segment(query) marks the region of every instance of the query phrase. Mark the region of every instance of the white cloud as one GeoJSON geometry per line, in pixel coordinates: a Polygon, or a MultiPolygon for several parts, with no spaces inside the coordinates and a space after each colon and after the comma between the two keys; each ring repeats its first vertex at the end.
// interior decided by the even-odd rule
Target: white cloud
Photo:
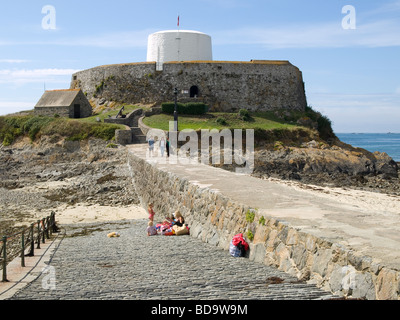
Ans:
{"type": "Polygon", "coordinates": [[[16,64],[29,62],[29,60],[17,59],[0,59],[0,63],[3,63],[16,64]]]}
{"type": "Polygon", "coordinates": [[[95,36],[76,38],[78,39],[69,40],[67,39],[56,44],[60,45],[81,46],[99,47],[112,48],[128,48],[147,47],[147,40],[149,34],[156,31],[147,29],[145,30],[125,32],[121,32],[109,33],[95,36]]]}
{"type": "Polygon", "coordinates": [[[0,83],[15,84],[19,85],[29,83],[35,83],[40,82],[42,83],[47,81],[56,82],[65,82],[65,77],[71,77],[74,72],[80,71],[73,69],[25,69],[4,69],[0,71],[0,83]]]}
{"type": "Polygon", "coordinates": [[[32,102],[20,101],[11,101],[13,102],[7,101],[0,101],[0,116],[18,112],[22,111],[31,110],[33,109],[36,103],[32,102]]]}
{"type": "Polygon", "coordinates": [[[399,132],[400,114],[400,97],[397,93],[379,94],[356,94],[314,93],[310,92],[307,94],[308,100],[308,104],[313,106],[313,108],[328,116],[332,121],[335,132],[399,132]]]}
{"type": "Polygon", "coordinates": [[[95,35],[83,35],[72,37],[58,37],[58,40],[45,41],[41,40],[17,41],[0,42],[0,46],[19,46],[23,45],[46,46],[54,45],[57,46],[72,46],[87,47],[110,48],[143,48],[147,47],[147,41],[149,34],[160,30],[150,29],[143,29],[145,30],[113,32],[95,35]]]}
{"type": "Polygon", "coordinates": [[[324,47],[329,48],[352,47],[360,46],[363,47],[387,47],[400,46],[400,20],[386,20],[378,21],[366,24],[357,24],[356,30],[346,30],[341,27],[341,20],[333,23],[316,24],[277,26],[269,28],[257,28],[249,27],[217,32],[213,36],[213,42],[218,45],[235,44],[251,44],[262,45],[270,49],[295,48],[319,48],[324,47]]]}

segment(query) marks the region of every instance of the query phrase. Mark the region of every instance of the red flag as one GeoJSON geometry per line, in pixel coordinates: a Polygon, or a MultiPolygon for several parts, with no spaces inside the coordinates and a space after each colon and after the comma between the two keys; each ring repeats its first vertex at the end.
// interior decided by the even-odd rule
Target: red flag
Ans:
{"type": "Polygon", "coordinates": [[[178,14],[178,21],[177,26],[179,27],[180,22],[180,18],[178,14]]]}

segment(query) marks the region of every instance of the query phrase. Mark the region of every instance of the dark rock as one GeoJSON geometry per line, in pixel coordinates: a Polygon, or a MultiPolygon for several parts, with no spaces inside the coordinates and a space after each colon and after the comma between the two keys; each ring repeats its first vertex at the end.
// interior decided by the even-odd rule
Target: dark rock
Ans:
{"type": "Polygon", "coordinates": [[[400,191],[400,186],[398,174],[398,164],[385,153],[371,153],[365,150],[358,148],[321,145],[321,147],[314,141],[307,143],[303,143],[303,148],[293,147],[282,147],[278,150],[263,149],[255,152],[255,157],[254,161],[255,165],[253,176],[260,177],[276,177],[281,179],[300,180],[304,183],[340,187],[367,188],[368,190],[376,189],[380,191],[384,190],[391,193],[400,191]]]}

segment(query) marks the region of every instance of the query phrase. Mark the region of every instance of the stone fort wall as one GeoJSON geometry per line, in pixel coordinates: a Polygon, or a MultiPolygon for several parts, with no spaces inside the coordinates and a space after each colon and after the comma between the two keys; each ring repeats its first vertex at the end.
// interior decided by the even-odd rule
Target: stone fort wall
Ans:
{"type": "Polygon", "coordinates": [[[71,89],[81,88],[90,100],[93,97],[122,103],[135,104],[141,103],[145,104],[160,103],[174,100],[174,87],[179,89],[178,100],[187,101],[202,101],[209,105],[211,111],[236,111],[242,108],[254,111],[262,111],[279,109],[298,110],[304,110],[307,104],[301,70],[286,61],[257,61],[253,60],[249,62],[235,62],[213,61],[172,62],[164,63],[162,71],[156,71],[156,62],[135,63],[100,66],[72,74],[71,89]]]}

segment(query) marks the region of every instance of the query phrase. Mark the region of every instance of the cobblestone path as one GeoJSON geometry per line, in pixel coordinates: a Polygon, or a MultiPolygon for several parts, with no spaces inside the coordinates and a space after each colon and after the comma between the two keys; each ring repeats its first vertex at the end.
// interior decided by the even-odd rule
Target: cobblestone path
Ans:
{"type": "Polygon", "coordinates": [[[41,299],[52,300],[56,299],[113,300],[146,300],[153,299],[194,300],[223,299],[243,300],[304,299],[326,299],[332,296],[314,286],[299,282],[296,278],[270,267],[250,261],[246,258],[235,258],[230,256],[229,252],[202,242],[189,236],[155,236],[149,237],[144,233],[148,222],[144,220],[134,220],[84,225],[66,225],[66,237],[61,241],[50,262],[53,272],[39,273],[35,281],[16,293],[11,299],[41,299]],[[120,237],[108,239],[107,234],[113,231],[120,232],[120,237]]]}

